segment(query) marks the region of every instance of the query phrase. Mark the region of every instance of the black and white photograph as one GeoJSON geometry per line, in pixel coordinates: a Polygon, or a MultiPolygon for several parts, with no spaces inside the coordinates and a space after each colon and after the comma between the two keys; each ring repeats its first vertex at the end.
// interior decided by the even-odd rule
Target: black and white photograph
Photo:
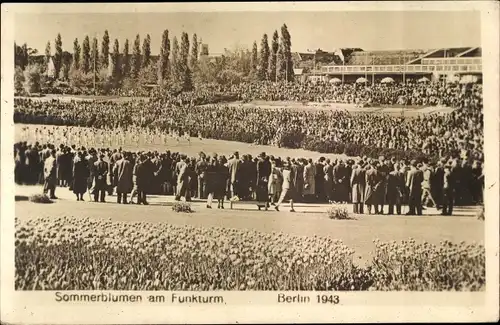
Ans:
{"type": "MultiPolygon", "coordinates": [[[[88,304],[163,303],[172,305],[231,304],[228,294],[268,292],[276,305],[347,306],[347,294],[367,292],[475,295],[485,305],[487,289],[495,289],[498,308],[498,178],[498,69],[484,58],[499,50],[485,43],[484,13],[480,9],[450,10],[393,9],[372,3],[350,9],[321,10],[321,2],[313,10],[273,9],[254,3],[225,10],[177,4],[171,10],[134,10],[133,3],[109,12],[105,4],[92,4],[94,10],[71,10],[72,5],[42,4],[9,7],[12,25],[8,42],[2,40],[2,55],[7,52],[12,59],[2,59],[2,203],[16,197],[7,216],[2,208],[2,237],[9,218],[9,244],[12,272],[10,287],[19,295],[46,294],[53,307],[88,304]],[[497,96],[483,104],[488,89],[497,96]],[[10,95],[6,98],[4,79],[9,79],[10,95]]],[[[498,9],[498,3],[486,2],[486,8],[498,9]]]]}

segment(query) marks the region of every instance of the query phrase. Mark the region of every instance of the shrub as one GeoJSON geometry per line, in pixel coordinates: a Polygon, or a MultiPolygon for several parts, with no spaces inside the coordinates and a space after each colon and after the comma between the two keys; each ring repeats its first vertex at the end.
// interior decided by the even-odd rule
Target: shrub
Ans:
{"type": "Polygon", "coordinates": [[[192,213],[193,211],[191,207],[191,204],[187,202],[175,202],[172,207],[172,210],[176,212],[192,213]]]}
{"type": "Polygon", "coordinates": [[[32,195],[29,200],[34,203],[40,203],[44,204],[53,203],[53,202],[47,195],[43,194],[34,194],[36,195],[32,195]]]}
{"type": "Polygon", "coordinates": [[[327,211],[328,217],[331,219],[343,220],[347,220],[354,219],[349,215],[348,211],[345,207],[337,206],[331,206],[327,211]]]}

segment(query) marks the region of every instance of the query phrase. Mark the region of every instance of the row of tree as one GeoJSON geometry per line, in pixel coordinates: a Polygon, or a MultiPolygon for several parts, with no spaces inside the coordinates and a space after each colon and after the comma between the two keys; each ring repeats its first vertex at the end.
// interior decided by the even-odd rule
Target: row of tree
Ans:
{"type": "MultiPolygon", "coordinates": [[[[181,33],[180,43],[175,35],[171,41],[168,29],[163,32],[158,59],[154,63],[151,54],[151,38],[148,33],[141,44],[141,36],[137,34],[130,54],[129,39],[125,39],[121,51],[119,40],[115,39],[110,52],[110,37],[107,29],[103,35],[100,48],[96,36],[91,40],[87,34],[81,45],[77,37],[73,42],[73,49],[72,53],[63,50],[63,42],[60,34],[55,38],[53,55],[50,40],[46,45],[43,65],[39,67],[30,67],[24,77],[31,76],[38,71],[44,74],[43,78],[28,78],[32,79],[69,81],[73,87],[91,87],[94,81],[97,87],[118,88],[130,88],[150,84],[156,84],[173,87],[179,90],[191,90],[194,84],[215,83],[223,84],[254,80],[293,81],[293,64],[291,54],[291,36],[285,23],[281,28],[281,37],[276,29],[273,34],[271,46],[269,46],[267,33],[263,35],[259,52],[256,41],[251,50],[245,49],[225,50],[224,54],[215,58],[208,57],[208,46],[203,46],[200,51],[198,36],[194,33],[190,42],[188,33],[181,33]]],[[[23,72],[28,67],[30,55],[36,54],[25,44],[21,47],[15,45],[16,66],[23,72]]]]}

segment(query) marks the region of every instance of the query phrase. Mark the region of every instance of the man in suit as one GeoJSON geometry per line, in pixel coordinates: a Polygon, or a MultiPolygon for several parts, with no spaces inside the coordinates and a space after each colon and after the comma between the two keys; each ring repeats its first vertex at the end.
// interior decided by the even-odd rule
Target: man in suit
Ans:
{"type": "Polygon", "coordinates": [[[263,206],[267,212],[269,205],[268,189],[269,177],[271,173],[271,164],[268,157],[263,151],[259,156],[256,166],[257,173],[256,186],[256,196],[258,209],[260,210],[263,206]]]}
{"type": "Polygon", "coordinates": [[[199,156],[197,163],[196,161],[195,172],[197,176],[198,184],[197,190],[198,188],[198,198],[201,199],[205,199],[206,197],[206,179],[207,163],[205,154],[202,152],[199,156]]]}
{"type": "Polygon", "coordinates": [[[365,191],[364,200],[368,210],[368,214],[371,214],[371,210],[372,204],[375,208],[375,214],[378,214],[378,205],[377,190],[377,186],[379,186],[379,175],[377,169],[378,161],[372,161],[368,166],[368,168],[365,173],[365,191]]]}
{"type": "Polygon", "coordinates": [[[421,202],[422,194],[422,189],[423,173],[421,170],[421,165],[417,164],[416,160],[412,160],[410,170],[407,175],[406,186],[408,188],[409,196],[409,212],[405,215],[422,215],[422,206],[421,202]]]}
{"type": "Polygon", "coordinates": [[[356,214],[364,214],[364,201],[365,181],[366,183],[365,177],[364,162],[359,160],[358,164],[354,165],[352,171],[350,180],[350,184],[352,191],[352,195],[351,195],[353,207],[353,212],[356,214]]]}
{"type": "Polygon", "coordinates": [[[324,173],[325,194],[326,197],[329,203],[333,203],[333,166],[331,163],[330,159],[326,159],[326,162],[323,169],[324,173]]]}
{"type": "Polygon", "coordinates": [[[95,167],[95,184],[94,197],[94,201],[104,203],[105,201],[105,196],[108,189],[107,181],[107,177],[109,169],[109,164],[104,160],[104,155],[102,152],[99,156],[98,161],[94,163],[95,167]]]}
{"type": "Polygon", "coordinates": [[[229,176],[230,186],[231,200],[239,197],[240,193],[239,188],[239,179],[240,173],[241,161],[239,157],[239,152],[235,152],[233,156],[228,162],[229,176]]]}
{"type": "Polygon", "coordinates": [[[455,178],[456,176],[453,171],[453,167],[451,161],[444,166],[443,181],[443,194],[442,211],[441,215],[451,216],[453,211],[456,182],[455,178]]]}
{"type": "Polygon", "coordinates": [[[400,167],[397,163],[392,165],[394,170],[388,174],[387,183],[387,197],[388,211],[388,215],[394,215],[394,205],[396,208],[396,212],[399,216],[401,214],[402,200],[405,187],[404,175],[400,167]]]}
{"type": "Polygon", "coordinates": [[[316,200],[319,202],[324,202],[325,200],[325,185],[324,164],[325,158],[321,156],[315,164],[315,190],[316,200]]]}
{"type": "Polygon", "coordinates": [[[45,159],[44,164],[44,186],[43,193],[45,194],[49,193],[51,199],[58,199],[55,195],[55,191],[57,183],[57,171],[56,154],[56,150],[52,149],[49,156],[45,159]]]}
{"type": "Polygon", "coordinates": [[[119,160],[115,155],[115,159],[114,172],[114,179],[117,191],[117,203],[122,204],[128,204],[127,199],[127,195],[132,191],[133,187],[133,167],[129,159],[129,153],[123,153],[123,157],[119,160]]]}

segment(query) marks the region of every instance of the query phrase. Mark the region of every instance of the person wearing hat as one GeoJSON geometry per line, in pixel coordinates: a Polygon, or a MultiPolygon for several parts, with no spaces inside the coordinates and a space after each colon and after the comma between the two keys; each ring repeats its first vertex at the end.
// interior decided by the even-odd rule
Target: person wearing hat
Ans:
{"type": "Polygon", "coordinates": [[[78,151],[74,159],[72,171],[73,175],[72,180],[72,189],[73,193],[77,196],[77,201],[84,201],[83,196],[87,190],[87,180],[89,176],[89,170],[88,163],[82,151],[78,151]]]}
{"type": "Polygon", "coordinates": [[[267,212],[269,206],[268,197],[268,188],[269,178],[271,171],[271,165],[268,158],[263,151],[259,156],[256,166],[257,171],[256,186],[256,196],[257,204],[259,211],[263,206],[267,212]]]}
{"type": "Polygon", "coordinates": [[[351,198],[353,206],[353,213],[358,214],[364,214],[364,196],[365,188],[366,184],[365,171],[363,167],[363,162],[362,160],[357,163],[359,164],[354,165],[351,173],[350,182],[351,189],[352,193],[351,194],[351,198]]]}
{"type": "Polygon", "coordinates": [[[442,211],[441,215],[451,216],[453,211],[454,202],[455,182],[453,171],[453,167],[452,163],[448,162],[444,167],[443,184],[443,194],[442,211]]]}
{"type": "Polygon", "coordinates": [[[275,208],[276,211],[279,211],[279,208],[283,201],[289,199],[290,201],[290,212],[295,212],[294,207],[295,188],[294,187],[293,180],[294,178],[290,160],[284,163],[282,174],[283,180],[281,193],[275,208]]]}
{"type": "Polygon", "coordinates": [[[331,163],[330,159],[326,159],[323,171],[324,171],[324,175],[325,193],[326,199],[327,199],[329,203],[333,203],[334,198],[333,195],[333,166],[331,163]]]}
{"type": "Polygon", "coordinates": [[[388,215],[394,215],[394,207],[396,207],[396,212],[399,216],[402,212],[402,204],[404,196],[405,190],[405,183],[404,174],[400,167],[398,163],[393,164],[393,170],[388,174],[387,183],[387,197],[388,211],[388,215]]]}
{"type": "Polygon", "coordinates": [[[314,201],[313,200],[314,196],[315,198],[315,174],[316,174],[315,170],[315,166],[313,163],[312,159],[308,159],[307,161],[307,165],[304,166],[304,170],[303,174],[304,180],[304,189],[303,193],[305,201],[309,203],[314,201]]]}
{"type": "Polygon", "coordinates": [[[98,159],[94,164],[95,168],[94,181],[95,186],[94,191],[94,202],[99,202],[104,203],[105,201],[106,191],[108,190],[107,177],[109,169],[109,164],[104,160],[104,154],[100,152],[98,159]]]}
{"type": "Polygon", "coordinates": [[[231,200],[235,200],[239,198],[240,172],[241,162],[240,158],[239,153],[237,150],[236,152],[234,152],[233,156],[228,162],[229,176],[230,174],[229,181],[230,182],[229,191],[231,200]]]}
{"type": "Polygon", "coordinates": [[[378,214],[378,206],[377,189],[379,185],[380,181],[380,177],[378,173],[377,166],[378,164],[376,160],[371,160],[369,169],[365,173],[365,189],[364,202],[366,205],[368,210],[368,214],[372,214],[372,204],[375,209],[375,214],[378,214]]]}
{"type": "Polygon", "coordinates": [[[113,169],[115,185],[116,185],[117,197],[117,203],[122,204],[128,204],[127,199],[127,195],[132,192],[134,184],[133,183],[133,168],[132,164],[129,159],[129,153],[122,153],[121,158],[116,161],[113,169]]]}
{"type": "Polygon", "coordinates": [[[422,215],[422,203],[421,205],[422,192],[423,172],[417,168],[417,160],[412,160],[410,164],[411,166],[407,176],[406,185],[409,195],[409,212],[405,215],[422,215]]]}

